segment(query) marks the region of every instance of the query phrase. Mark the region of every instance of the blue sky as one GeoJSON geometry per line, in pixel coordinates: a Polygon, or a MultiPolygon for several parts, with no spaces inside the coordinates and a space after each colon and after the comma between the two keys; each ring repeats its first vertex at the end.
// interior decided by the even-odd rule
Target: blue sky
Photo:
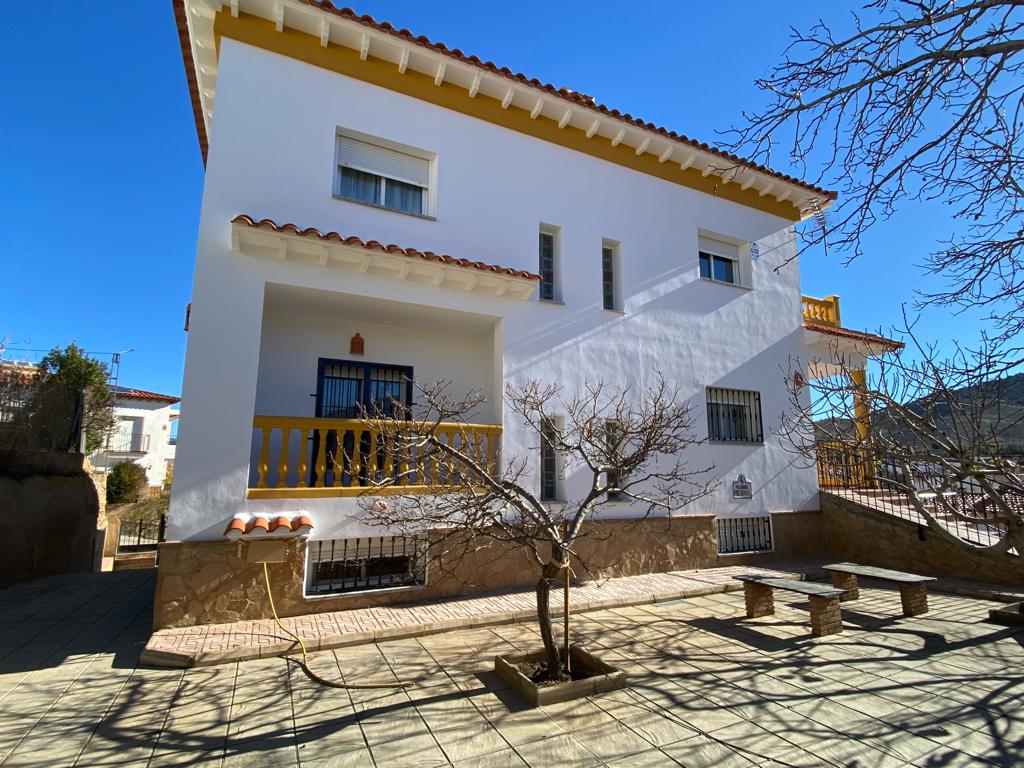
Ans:
{"type": "MultiPolygon", "coordinates": [[[[186,338],[181,326],[189,297],[203,173],[170,0],[151,0],[124,8],[88,1],[15,4],[8,7],[0,34],[7,113],[0,150],[4,182],[0,245],[3,267],[0,339],[6,339],[8,357],[74,340],[93,353],[134,349],[123,357],[120,383],[170,393],[179,393],[186,338]]],[[[823,13],[842,18],[844,3],[718,1],[713,3],[650,2],[640,11],[623,4],[520,2],[513,4],[386,2],[376,0],[359,3],[355,9],[549,82],[587,92],[601,102],[707,142],[760,99],[753,82],[783,53],[789,25],[806,27],[823,13]]],[[[932,286],[918,266],[951,225],[936,208],[908,205],[892,220],[876,227],[867,242],[869,255],[848,267],[820,252],[808,254],[800,264],[803,292],[813,295],[841,294],[844,325],[872,330],[900,322],[900,304],[912,301],[914,288],[932,286]]],[[[975,339],[983,325],[975,313],[957,317],[932,310],[918,327],[921,335],[942,341],[975,339]]]]}

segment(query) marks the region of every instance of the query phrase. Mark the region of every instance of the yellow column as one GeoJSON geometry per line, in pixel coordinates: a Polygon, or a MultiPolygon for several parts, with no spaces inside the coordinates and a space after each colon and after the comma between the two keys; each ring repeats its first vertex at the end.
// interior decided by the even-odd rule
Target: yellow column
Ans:
{"type": "Polygon", "coordinates": [[[850,370],[850,377],[853,391],[852,395],[853,399],[854,421],[858,442],[863,443],[857,450],[861,455],[856,480],[858,484],[870,482],[873,477],[873,464],[869,448],[863,444],[867,439],[870,426],[870,411],[867,394],[866,372],[864,368],[850,370]]]}
{"type": "Polygon", "coordinates": [[[858,439],[863,440],[867,438],[869,427],[869,407],[867,397],[866,372],[864,368],[849,371],[853,390],[853,405],[855,425],[858,439]]]}

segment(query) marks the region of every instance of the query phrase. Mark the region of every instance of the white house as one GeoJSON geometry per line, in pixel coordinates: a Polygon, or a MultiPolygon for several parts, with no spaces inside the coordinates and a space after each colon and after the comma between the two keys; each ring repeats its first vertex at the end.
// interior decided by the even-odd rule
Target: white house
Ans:
{"type": "Polygon", "coordinates": [[[124,461],[132,461],[145,468],[150,489],[161,490],[168,476],[172,471],[176,450],[173,426],[178,414],[174,407],[181,399],[175,396],[121,386],[113,386],[114,402],[114,427],[104,448],[91,455],[90,460],[94,467],[107,468],[124,461]]]}
{"type": "MultiPolygon", "coordinates": [[[[451,380],[454,391],[481,390],[490,398],[478,416],[480,438],[503,457],[527,457],[539,491],[554,499],[573,497],[585,479],[569,467],[564,478],[544,473],[536,437],[502,409],[503,384],[532,378],[571,387],[590,378],[642,387],[660,370],[696,408],[710,441],[692,461],[715,466],[721,486],[715,494],[679,512],[713,529],[714,518],[759,518],[818,510],[816,470],[797,463],[775,435],[786,394],[780,367],[816,348],[885,342],[838,327],[838,300],[803,300],[796,263],[773,270],[794,256],[794,224],[829,204],[836,195],[599,104],[585,94],[549,86],[372,19],[308,0],[177,0],[175,6],[206,176],[198,233],[177,462],[157,597],[157,626],[263,615],[267,608],[244,591],[257,582],[256,555],[241,545],[250,537],[290,537],[281,572],[284,611],[293,614],[429,594],[430,574],[377,581],[388,592],[367,597],[368,584],[321,584],[322,566],[363,562],[409,543],[385,538],[358,520],[359,473],[329,471],[319,446],[357,440],[357,407],[392,396],[414,401],[407,380],[451,380]],[[740,474],[750,483],[750,494],[732,492],[740,474]]],[[[491,587],[514,582],[512,573],[481,580],[491,587]]],[[[779,548],[786,524],[767,523],[779,548]]],[[[637,514],[625,502],[615,509],[616,520],[637,514]]]]}

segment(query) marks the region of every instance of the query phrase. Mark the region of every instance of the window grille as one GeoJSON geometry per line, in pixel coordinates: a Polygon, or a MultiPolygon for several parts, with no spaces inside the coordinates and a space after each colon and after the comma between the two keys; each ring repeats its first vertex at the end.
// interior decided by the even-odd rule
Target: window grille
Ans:
{"type": "Polygon", "coordinates": [[[308,566],[307,595],[344,593],[401,587],[421,586],[426,584],[426,542],[420,539],[405,537],[381,537],[340,539],[309,542],[307,546],[308,566]]]}
{"type": "Polygon", "coordinates": [[[727,389],[708,387],[707,394],[708,437],[710,441],[724,442],[763,443],[763,436],[760,394],[754,391],[727,389]]]}
{"type": "Polygon", "coordinates": [[[716,519],[718,554],[769,551],[773,549],[772,529],[770,515],[750,517],[721,517],[716,519]]]}
{"type": "Polygon", "coordinates": [[[540,299],[555,300],[554,284],[555,280],[555,249],[554,234],[542,232],[539,235],[539,272],[541,277],[540,288],[540,299]]]}

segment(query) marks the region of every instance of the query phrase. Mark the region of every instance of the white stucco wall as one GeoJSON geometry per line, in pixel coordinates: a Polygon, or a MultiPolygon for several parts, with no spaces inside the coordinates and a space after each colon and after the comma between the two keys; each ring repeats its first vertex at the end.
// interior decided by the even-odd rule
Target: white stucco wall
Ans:
{"type": "Polygon", "coordinates": [[[167,461],[175,458],[176,446],[170,444],[171,424],[174,407],[166,402],[131,398],[116,398],[114,412],[115,422],[124,419],[137,419],[140,433],[148,436],[148,443],[144,453],[108,453],[101,451],[90,456],[91,463],[98,468],[108,468],[124,460],[131,460],[145,468],[149,486],[163,486],[166,475],[167,461]]]}
{"type": "MultiPolygon", "coordinates": [[[[480,380],[501,371],[506,381],[534,377],[572,387],[584,377],[643,388],[658,368],[694,404],[697,430],[705,433],[705,386],[760,390],[766,438],[764,446],[710,445],[693,453],[694,465],[713,463],[724,484],[717,494],[683,511],[739,515],[817,506],[814,468],[796,466],[775,435],[785,398],[782,370],[791,356],[803,356],[799,278],[795,262],[775,274],[773,268],[793,254],[791,222],[224,38],[221,42],[218,88],[200,222],[177,459],[169,531],[169,538],[217,538],[235,511],[303,510],[314,516],[316,538],[358,534],[362,529],[351,521],[352,501],[246,502],[253,414],[271,403],[311,410],[311,370],[352,334],[345,325],[330,339],[301,319],[263,311],[267,283],[459,311],[495,320],[492,355],[480,354],[480,380]],[[563,304],[495,297],[331,266],[256,257],[231,251],[229,220],[239,212],[536,272],[538,227],[543,223],[560,227],[563,304]],[[436,153],[436,222],[337,200],[331,197],[335,133],[339,126],[436,153]],[[698,230],[758,244],[761,257],[751,265],[752,290],[699,280],[697,253],[698,230]],[[601,309],[601,240],[620,242],[625,313],[601,309]],[[733,502],[727,485],[741,472],[754,484],[754,499],[733,502]],[[261,365],[261,351],[286,357],[296,376],[261,365]]],[[[504,456],[535,455],[536,439],[505,417],[504,456]]],[[[570,473],[565,490],[571,495],[583,479],[570,473]]]]}

